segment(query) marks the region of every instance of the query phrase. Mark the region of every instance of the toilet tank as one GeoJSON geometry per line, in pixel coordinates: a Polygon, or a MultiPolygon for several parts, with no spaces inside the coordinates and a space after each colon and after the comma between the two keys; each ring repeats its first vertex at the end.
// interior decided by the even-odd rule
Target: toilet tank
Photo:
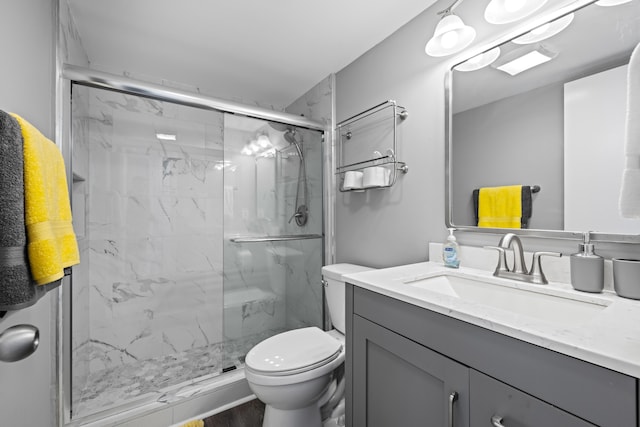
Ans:
{"type": "Polygon", "coordinates": [[[330,318],[334,328],[345,334],[345,283],[343,277],[345,275],[366,271],[373,270],[372,268],[346,263],[328,265],[321,268],[325,289],[325,296],[327,303],[330,318]]]}

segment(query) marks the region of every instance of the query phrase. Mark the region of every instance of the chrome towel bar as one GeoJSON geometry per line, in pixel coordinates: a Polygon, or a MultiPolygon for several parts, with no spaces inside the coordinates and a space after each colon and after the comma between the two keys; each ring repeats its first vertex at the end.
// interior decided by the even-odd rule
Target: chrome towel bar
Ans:
{"type": "Polygon", "coordinates": [[[314,239],[318,239],[324,237],[319,234],[301,234],[299,235],[291,235],[269,236],[259,236],[235,237],[228,239],[234,243],[256,243],[267,242],[288,241],[299,240],[314,239]]]}

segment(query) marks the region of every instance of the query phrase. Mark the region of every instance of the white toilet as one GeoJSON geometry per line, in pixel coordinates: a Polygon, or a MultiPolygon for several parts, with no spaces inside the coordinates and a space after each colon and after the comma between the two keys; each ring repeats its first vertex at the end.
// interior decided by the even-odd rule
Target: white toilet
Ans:
{"type": "Polygon", "coordinates": [[[321,427],[322,423],[320,410],[320,406],[329,400],[330,386],[333,371],[343,363],[345,358],[345,291],[343,275],[370,270],[370,268],[349,264],[335,264],[322,267],[322,274],[325,284],[325,294],[331,320],[335,329],[325,332],[315,326],[288,331],[274,336],[259,343],[248,352],[245,361],[245,371],[247,380],[252,391],[266,406],[263,427],[321,427]]]}

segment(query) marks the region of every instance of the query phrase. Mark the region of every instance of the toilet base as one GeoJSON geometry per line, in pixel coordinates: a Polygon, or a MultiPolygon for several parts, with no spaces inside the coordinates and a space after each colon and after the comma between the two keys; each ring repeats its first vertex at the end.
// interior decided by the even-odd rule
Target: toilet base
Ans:
{"type": "Polygon", "coordinates": [[[265,413],[262,427],[322,427],[322,423],[320,411],[316,403],[306,407],[293,410],[283,410],[275,408],[269,405],[265,405],[265,413]]]}

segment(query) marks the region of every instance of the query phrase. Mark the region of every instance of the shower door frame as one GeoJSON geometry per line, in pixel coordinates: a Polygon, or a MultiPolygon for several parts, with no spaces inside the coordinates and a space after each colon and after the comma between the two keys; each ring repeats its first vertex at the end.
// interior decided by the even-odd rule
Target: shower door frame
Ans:
{"type": "MultiPolygon", "coordinates": [[[[58,64],[59,76],[56,86],[56,136],[67,165],[67,182],[72,183],[72,168],[71,161],[73,148],[71,130],[71,91],[74,84],[113,91],[196,108],[240,115],[322,132],[323,156],[323,257],[322,264],[335,262],[334,228],[335,220],[335,202],[333,189],[335,188],[335,150],[333,124],[335,120],[334,105],[332,100],[331,123],[326,124],[297,115],[234,102],[191,92],[68,64],[58,64]]],[[[52,345],[56,360],[55,379],[58,404],[58,425],[63,426],[76,421],[71,418],[71,325],[71,300],[68,288],[74,276],[65,277],[66,285],[56,294],[55,309],[55,336],[52,345]]],[[[87,417],[96,420],[123,412],[121,408],[117,407],[87,417]]],[[[324,302],[322,309],[323,324],[327,327],[327,319],[324,302]]]]}

